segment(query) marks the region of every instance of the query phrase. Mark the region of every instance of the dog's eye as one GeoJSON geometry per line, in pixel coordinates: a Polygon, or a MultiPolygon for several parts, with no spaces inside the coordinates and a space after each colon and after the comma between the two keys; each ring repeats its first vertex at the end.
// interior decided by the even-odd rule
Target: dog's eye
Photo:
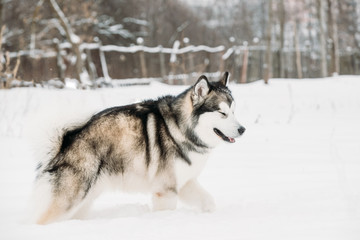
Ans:
{"type": "Polygon", "coordinates": [[[219,111],[220,114],[225,117],[227,116],[226,113],[219,111]]]}

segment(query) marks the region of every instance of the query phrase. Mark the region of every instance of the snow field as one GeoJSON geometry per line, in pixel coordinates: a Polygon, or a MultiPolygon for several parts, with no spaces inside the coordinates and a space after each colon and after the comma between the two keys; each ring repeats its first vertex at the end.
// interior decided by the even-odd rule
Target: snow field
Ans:
{"type": "Polygon", "coordinates": [[[151,212],[150,196],[138,194],[108,193],[99,198],[86,219],[61,222],[45,226],[27,224],[23,222],[27,202],[35,175],[36,160],[42,156],[33,153],[34,147],[44,149],[54,129],[59,129],[69,123],[80,122],[93,113],[107,107],[130,103],[167,94],[178,94],[187,87],[169,86],[153,82],[150,86],[138,86],[90,91],[31,89],[14,89],[0,93],[0,239],[183,239],[347,239],[360,239],[360,78],[356,76],[339,76],[332,78],[323,79],[291,80],[273,79],[268,86],[258,82],[246,85],[229,85],[237,102],[236,114],[239,120],[247,129],[244,135],[233,144],[223,144],[215,150],[199,180],[216,200],[217,210],[213,213],[202,213],[179,203],[176,211],[151,212]]]}

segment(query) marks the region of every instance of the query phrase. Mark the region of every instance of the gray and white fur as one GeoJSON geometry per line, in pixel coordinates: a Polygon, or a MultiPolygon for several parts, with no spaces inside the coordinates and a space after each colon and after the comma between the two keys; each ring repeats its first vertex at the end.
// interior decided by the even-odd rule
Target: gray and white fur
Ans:
{"type": "Polygon", "coordinates": [[[235,103],[230,91],[227,87],[230,75],[226,72],[221,80],[217,82],[209,82],[205,76],[201,76],[195,84],[177,96],[167,96],[130,105],[109,108],[93,116],[84,124],[64,131],[48,160],[38,166],[34,193],[36,205],[33,209],[35,213],[32,217],[37,224],[46,224],[56,221],[77,217],[85,213],[95,198],[109,187],[132,192],[147,192],[152,194],[153,210],[175,209],[178,198],[185,203],[197,207],[203,211],[213,211],[215,207],[214,201],[207,191],[200,186],[197,179],[203,168],[212,149],[220,143],[224,141],[232,143],[236,137],[242,135],[245,130],[234,117],[235,103]]]}

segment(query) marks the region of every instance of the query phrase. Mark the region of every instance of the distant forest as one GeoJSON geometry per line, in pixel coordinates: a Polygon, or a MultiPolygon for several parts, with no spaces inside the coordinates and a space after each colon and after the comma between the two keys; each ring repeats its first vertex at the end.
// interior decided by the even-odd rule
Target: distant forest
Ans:
{"type": "MultiPolygon", "coordinates": [[[[220,70],[220,64],[229,69],[239,80],[244,70],[252,72],[247,74],[245,82],[263,78],[265,81],[272,77],[324,77],[334,74],[360,74],[360,0],[244,0],[204,1],[200,4],[195,1],[167,0],[86,0],[82,1],[60,0],[0,0],[1,50],[1,78],[5,85],[8,78],[37,82],[59,77],[60,73],[43,74],[39,68],[44,67],[42,61],[58,63],[55,56],[48,61],[44,59],[44,52],[59,51],[67,70],[63,72],[64,77],[79,79],[83,70],[90,70],[86,63],[79,65],[80,57],[87,50],[80,44],[89,43],[99,43],[103,46],[112,45],[128,47],[136,45],[155,47],[174,48],[174,44],[178,41],[181,47],[203,45],[211,47],[224,46],[224,53],[202,53],[202,55],[180,56],[176,59],[176,66],[171,66],[170,56],[165,56],[166,68],[166,75],[187,74],[200,71],[215,72],[220,70]],[[227,48],[234,50],[233,57],[221,63],[227,48]],[[27,55],[24,51],[33,51],[38,49],[37,54],[27,55]],[[72,46],[64,48],[66,42],[72,46]],[[188,58],[196,58],[195,63],[188,58]],[[244,68],[244,63],[250,67],[244,68]],[[48,79],[38,79],[44,76],[48,79]],[[62,49],[56,49],[60,45],[62,49]]],[[[138,58],[117,52],[107,52],[105,56],[111,77],[115,79],[141,77],[162,77],[159,70],[152,67],[161,63],[151,63],[153,58],[158,58],[146,52],[144,60],[147,66],[146,75],[142,74],[138,58]],[[112,65],[121,60],[128,69],[118,70],[112,65]]],[[[96,79],[105,75],[97,60],[93,60],[97,73],[96,79]]],[[[100,58],[99,53],[91,52],[89,56],[95,59],[100,58]]],[[[48,65],[48,72],[55,67],[48,65]]]]}

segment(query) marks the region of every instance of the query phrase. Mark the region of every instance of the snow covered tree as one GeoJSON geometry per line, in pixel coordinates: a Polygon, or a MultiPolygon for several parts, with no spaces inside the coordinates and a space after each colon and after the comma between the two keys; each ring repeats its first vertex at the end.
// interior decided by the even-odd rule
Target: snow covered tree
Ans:
{"type": "Polygon", "coordinates": [[[76,57],[76,69],[77,79],[84,85],[92,85],[89,81],[89,76],[87,71],[84,65],[84,62],[82,56],[82,52],[80,48],[81,40],[73,31],[71,26],[68,20],[59,6],[55,0],[47,0],[50,4],[52,9],[56,15],[65,31],[67,39],[70,42],[72,51],[75,53],[76,57]]]}

